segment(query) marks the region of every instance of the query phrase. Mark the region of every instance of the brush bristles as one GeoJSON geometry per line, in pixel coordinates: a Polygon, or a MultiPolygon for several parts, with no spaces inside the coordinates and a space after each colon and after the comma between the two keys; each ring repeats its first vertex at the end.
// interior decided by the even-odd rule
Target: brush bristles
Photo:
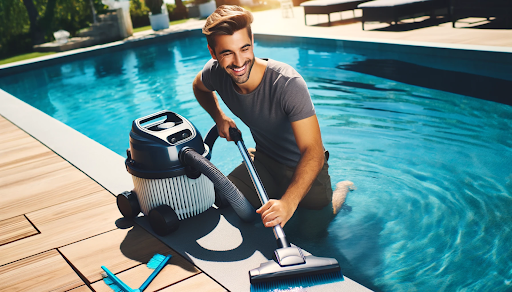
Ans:
{"type": "Polygon", "coordinates": [[[304,288],[319,285],[327,284],[345,280],[344,279],[342,273],[339,271],[333,272],[308,276],[304,276],[293,279],[277,280],[265,282],[261,282],[256,284],[251,284],[251,292],[295,292],[304,291],[304,288]]]}
{"type": "Polygon", "coordinates": [[[156,269],[160,264],[166,257],[160,254],[155,254],[150,260],[147,264],[147,267],[151,269],[156,269]]]}

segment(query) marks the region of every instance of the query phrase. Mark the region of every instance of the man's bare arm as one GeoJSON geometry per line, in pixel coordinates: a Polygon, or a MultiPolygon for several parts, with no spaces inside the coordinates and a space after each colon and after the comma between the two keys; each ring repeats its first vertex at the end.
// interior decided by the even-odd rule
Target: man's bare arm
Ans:
{"type": "Polygon", "coordinates": [[[229,141],[232,141],[229,135],[229,127],[236,127],[236,125],[232,119],[225,115],[221,109],[217,98],[214,92],[206,88],[203,83],[201,79],[201,72],[199,72],[195,78],[193,82],[193,91],[196,98],[199,103],[210,115],[217,125],[219,134],[220,137],[225,138],[229,141]]]}
{"type": "Polygon", "coordinates": [[[256,211],[261,214],[264,225],[268,227],[272,227],[279,224],[283,227],[292,216],[301,201],[310,189],[314,181],[321,170],[324,163],[324,152],[319,125],[316,115],[291,123],[295,138],[301,154],[301,158],[297,166],[291,182],[288,188],[280,200],[270,200],[262,207],[256,211]]]}

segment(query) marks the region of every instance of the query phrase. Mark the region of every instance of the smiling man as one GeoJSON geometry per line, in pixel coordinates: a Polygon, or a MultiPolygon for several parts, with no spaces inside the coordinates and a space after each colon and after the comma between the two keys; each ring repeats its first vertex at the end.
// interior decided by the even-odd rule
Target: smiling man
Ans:
{"type": "MultiPolygon", "coordinates": [[[[256,143],[256,149],[253,153],[256,168],[270,199],[268,203],[262,206],[244,164],[239,165],[228,177],[240,190],[261,216],[265,226],[272,227],[278,224],[284,227],[298,208],[310,210],[319,210],[330,221],[343,204],[348,187],[343,185],[344,191],[335,192],[334,200],[328,168],[326,152],[323,147],[320,130],[314,107],[305,82],[298,72],[287,64],[270,59],[261,59],[254,56],[254,41],[250,25],[253,20],[252,13],[238,6],[222,5],[209,16],[203,29],[212,58],[197,75],[193,83],[193,89],[197,100],[216,122],[220,136],[230,141],[229,128],[237,126],[221,109],[214,91],[218,93],[229,109],[249,127],[256,143]]],[[[319,217],[314,214],[305,217],[319,217]]]]}

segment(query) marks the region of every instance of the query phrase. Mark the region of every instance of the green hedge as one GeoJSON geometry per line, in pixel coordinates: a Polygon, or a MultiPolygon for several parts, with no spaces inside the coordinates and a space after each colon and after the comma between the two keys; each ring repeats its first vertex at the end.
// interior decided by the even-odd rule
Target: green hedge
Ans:
{"type": "MultiPolygon", "coordinates": [[[[15,55],[32,52],[33,45],[30,32],[30,23],[26,7],[22,0],[0,0],[0,60],[15,55]]],[[[74,37],[81,28],[89,27],[93,21],[90,0],[58,0],[55,6],[53,19],[45,30],[45,41],[53,41],[53,32],[62,29],[68,31],[74,37]]],[[[32,0],[40,17],[45,13],[48,0],[32,0]]],[[[92,0],[95,10],[99,13],[105,12],[106,8],[101,2],[101,0],[92,0]]]]}
{"type": "Polygon", "coordinates": [[[171,4],[166,4],[169,15],[170,21],[185,19],[189,18],[188,17],[188,12],[185,6],[181,6],[181,9],[175,5],[171,4]]]}
{"type": "MultiPolygon", "coordinates": [[[[131,0],[130,12],[133,28],[143,27],[150,25],[149,18],[149,14],[150,10],[142,1],[138,0],[131,0]]],[[[184,19],[188,18],[188,14],[185,6],[180,9],[174,4],[166,4],[170,20],[171,21],[177,20],[184,19]]]]}
{"type": "MultiPolygon", "coordinates": [[[[30,23],[27,10],[22,0],[0,0],[0,59],[4,59],[16,55],[33,52],[33,45],[30,33],[30,23]]],[[[71,36],[76,36],[80,29],[89,27],[93,21],[92,12],[90,4],[90,0],[57,0],[52,21],[45,31],[45,41],[53,41],[53,32],[62,29],[70,32],[71,36]]],[[[149,10],[141,0],[130,0],[130,12],[132,23],[134,28],[147,26],[150,25],[148,14],[149,10]]],[[[188,18],[186,7],[182,4],[180,9],[173,5],[167,5],[170,21],[188,18]]],[[[48,0],[32,0],[35,5],[40,16],[44,14],[48,0]]],[[[92,0],[95,9],[98,14],[106,13],[107,7],[102,4],[101,0],[92,0]]],[[[183,1],[185,4],[189,1],[183,1]]]]}
{"type": "Polygon", "coordinates": [[[146,26],[150,25],[148,13],[149,13],[149,8],[145,6],[145,4],[139,0],[131,0],[130,9],[130,14],[132,22],[132,24],[134,28],[146,26]]]}

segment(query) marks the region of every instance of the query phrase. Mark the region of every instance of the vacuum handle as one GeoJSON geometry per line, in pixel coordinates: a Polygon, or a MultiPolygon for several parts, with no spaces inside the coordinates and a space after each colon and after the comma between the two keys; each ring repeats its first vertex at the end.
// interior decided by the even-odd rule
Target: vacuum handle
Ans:
{"type": "Polygon", "coordinates": [[[152,124],[145,126],[142,125],[151,121],[155,121],[160,118],[165,117],[165,122],[172,122],[176,125],[179,125],[183,123],[183,119],[175,113],[167,110],[165,110],[140,118],[136,119],[133,123],[136,127],[138,130],[147,129],[152,124]]]}
{"type": "Polygon", "coordinates": [[[236,128],[230,127],[229,130],[229,134],[231,139],[236,143],[240,142],[241,140],[243,144],[243,138],[242,140],[241,132],[240,130],[236,128]]]}
{"type": "MultiPolygon", "coordinates": [[[[263,205],[269,201],[269,199],[264,187],[251,159],[242,138],[241,133],[238,129],[234,128],[230,128],[229,131],[230,136],[234,141],[238,147],[251,178],[252,181],[255,187],[260,200],[263,205]]],[[[279,224],[273,227],[274,234],[276,238],[279,247],[282,248],[291,246],[287,241],[283,228],[279,224]]]]}
{"type": "Polygon", "coordinates": [[[215,123],[210,130],[208,132],[204,140],[204,144],[208,145],[210,153],[212,152],[213,148],[213,146],[215,142],[219,136],[217,126],[215,123]]]}

